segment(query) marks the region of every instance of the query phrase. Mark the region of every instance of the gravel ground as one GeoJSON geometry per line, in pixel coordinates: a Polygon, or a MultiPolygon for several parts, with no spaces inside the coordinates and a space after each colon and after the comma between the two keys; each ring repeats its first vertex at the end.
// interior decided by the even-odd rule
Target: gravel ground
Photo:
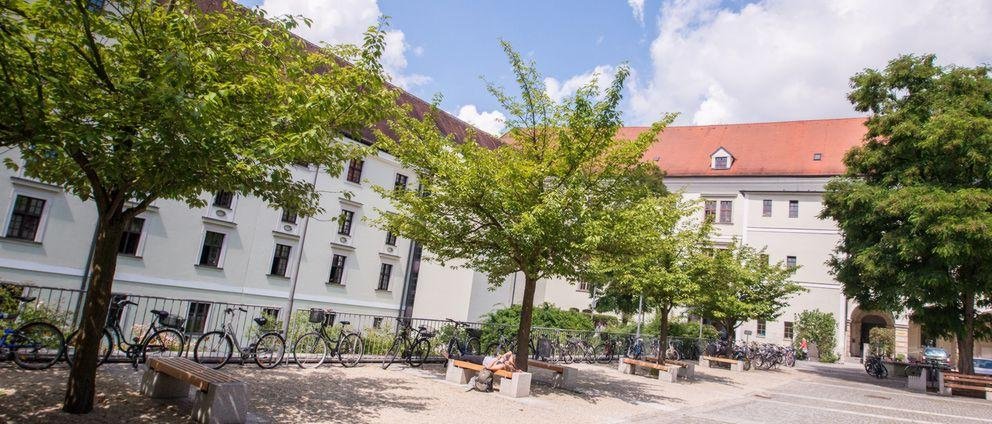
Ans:
{"type": "MultiPolygon", "coordinates": [[[[229,365],[223,369],[248,382],[251,408],[248,419],[253,422],[303,422],[358,423],[366,422],[457,423],[555,422],[584,423],[651,421],[660,416],[678,416],[675,412],[746,399],[764,391],[775,389],[803,376],[801,369],[736,373],[721,369],[697,370],[696,381],[670,384],[645,376],[622,375],[612,366],[578,364],[580,374],[576,391],[553,389],[542,381],[551,377],[538,370],[531,398],[509,399],[494,393],[467,391],[466,387],[444,382],[444,367],[433,365],[418,369],[395,365],[386,371],[373,364],[364,364],[358,367],[346,369],[334,365],[315,370],[301,370],[294,365],[266,371],[250,366],[229,365]]],[[[188,423],[189,402],[157,401],[140,396],[138,392],[141,371],[133,371],[129,365],[106,365],[99,370],[97,407],[93,413],[78,417],[60,413],[67,369],[62,364],[45,371],[23,371],[8,363],[0,364],[0,422],[173,422],[188,423]]]]}

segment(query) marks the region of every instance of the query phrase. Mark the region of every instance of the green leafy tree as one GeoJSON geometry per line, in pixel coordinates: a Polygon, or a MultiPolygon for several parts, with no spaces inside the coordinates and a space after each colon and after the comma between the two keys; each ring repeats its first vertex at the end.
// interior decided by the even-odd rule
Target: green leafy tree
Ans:
{"type": "Polygon", "coordinates": [[[378,60],[384,46],[383,32],[373,29],[367,33],[364,47],[316,47],[289,33],[301,19],[290,17],[268,20],[262,10],[251,10],[225,2],[210,3],[211,12],[202,11],[192,0],[108,0],[100,3],[84,0],[8,0],[0,3],[0,102],[5,115],[0,122],[0,146],[17,148],[23,162],[7,161],[9,167],[21,167],[27,176],[60,186],[70,193],[95,204],[98,216],[88,291],[82,316],[80,356],[70,373],[64,411],[83,414],[92,410],[98,343],[106,318],[121,236],[129,221],[158,199],[176,200],[193,207],[204,207],[204,191],[224,190],[256,196],[275,205],[313,215],[319,210],[318,195],[310,184],[294,180],[289,166],[302,162],[316,164],[331,172],[339,171],[340,163],[355,152],[335,140],[345,133],[354,134],[382,118],[395,102],[378,60]]]}
{"type": "Polygon", "coordinates": [[[837,220],[843,239],[830,263],[846,294],[867,308],[906,312],[935,335],[956,337],[959,355],[958,369],[964,373],[973,374],[974,339],[992,336],[992,316],[978,312],[992,304],[992,150],[992,68],[981,66],[973,68],[937,66],[933,55],[902,56],[890,62],[883,71],[868,69],[852,77],[849,98],[857,111],[868,112],[866,142],[846,155],[847,174],[827,183],[823,216],[837,220]]]}
{"type": "Polygon", "coordinates": [[[836,333],[837,323],[836,319],[832,313],[824,312],[817,310],[805,310],[798,315],[794,324],[794,345],[798,348],[804,339],[809,343],[815,343],[820,354],[820,359],[825,362],[835,362],[831,359],[836,346],[836,333]]]}
{"type": "MultiPolygon", "coordinates": [[[[607,291],[644,296],[645,304],[656,313],[660,323],[657,334],[662,341],[668,341],[670,313],[676,307],[694,304],[700,293],[699,275],[702,263],[707,263],[707,252],[710,224],[693,218],[698,212],[697,204],[684,199],[681,192],[664,196],[649,197],[633,207],[616,212],[617,219],[607,222],[618,226],[602,230],[604,246],[602,253],[594,257],[592,271],[600,275],[600,279],[610,282],[607,291]]],[[[660,363],[664,361],[664,354],[656,358],[660,363]]]]}
{"type": "MultiPolygon", "coordinates": [[[[639,181],[643,154],[667,121],[658,123],[631,141],[615,137],[622,124],[619,108],[623,84],[630,71],[622,65],[604,93],[592,82],[562,102],[555,102],[546,94],[542,76],[504,41],[503,46],[509,58],[520,91],[517,97],[490,83],[489,90],[508,113],[506,144],[489,149],[469,140],[461,144],[440,134],[430,114],[421,120],[401,118],[392,127],[396,141],[382,144],[405,168],[412,169],[419,176],[422,192],[377,188],[391,202],[395,212],[381,214],[376,224],[420,243],[441,264],[454,262],[488,274],[490,285],[499,286],[506,275],[521,271],[525,281],[518,333],[517,357],[526,358],[537,281],[542,278],[563,277],[574,281],[581,273],[598,243],[595,224],[631,202],[650,193],[639,181]]],[[[518,364],[525,370],[527,365],[523,360],[518,364]]]]}
{"type": "Polygon", "coordinates": [[[763,251],[734,241],[724,249],[714,249],[701,266],[701,271],[698,275],[700,287],[698,296],[694,308],[696,312],[711,319],[725,331],[730,340],[734,340],[736,328],[745,321],[758,319],[771,321],[778,317],[792,296],[806,290],[790,280],[796,269],[785,266],[781,263],[771,264],[763,251]]]}

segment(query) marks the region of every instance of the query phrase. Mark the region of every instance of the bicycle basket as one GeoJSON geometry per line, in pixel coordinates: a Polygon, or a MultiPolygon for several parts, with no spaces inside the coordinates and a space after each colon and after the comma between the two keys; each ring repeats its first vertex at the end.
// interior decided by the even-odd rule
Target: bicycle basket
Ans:
{"type": "Polygon", "coordinates": [[[174,315],[160,315],[158,320],[160,325],[167,327],[176,328],[182,328],[186,319],[184,319],[174,315]]]}
{"type": "Polygon", "coordinates": [[[327,317],[326,311],[322,309],[312,308],[310,312],[308,320],[310,323],[319,324],[324,322],[327,317]]]}

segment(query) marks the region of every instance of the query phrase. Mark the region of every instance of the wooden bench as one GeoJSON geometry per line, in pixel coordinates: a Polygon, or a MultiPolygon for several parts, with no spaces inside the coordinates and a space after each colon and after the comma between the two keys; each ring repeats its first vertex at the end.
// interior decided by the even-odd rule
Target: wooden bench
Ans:
{"type": "Polygon", "coordinates": [[[619,371],[624,374],[635,374],[635,368],[640,367],[658,371],[658,380],[674,383],[677,382],[680,366],[672,364],[659,364],[655,362],[651,362],[629,358],[622,358],[619,362],[619,371]]]}
{"type": "Polygon", "coordinates": [[[172,357],[168,358],[148,358],[147,369],[142,378],[140,392],[155,399],[185,398],[189,395],[190,387],[195,388],[193,406],[191,416],[194,421],[202,423],[244,423],[247,419],[248,396],[246,384],[230,375],[207,367],[182,357],[172,357]]]}
{"type": "Polygon", "coordinates": [[[984,392],[986,400],[992,400],[992,377],[976,375],[967,375],[954,372],[939,371],[940,394],[953,395],[953,390],[958,390],[978,392],[984,392]]]}
{"type": "MultiPolygon", "coordinates": [[[[506,396],[516,398],[529,396],[532,377],[531,373],[518,371],[513,373],[503,370],[493,372],[493,375],[501,378],[499,382],[499,393],[506,396]]],[[[446,380],[450,382],[463,385],[468,383],[471,378],[484,368],[483,366],[469,362],[457,360],[449,360],[447,365],[446,376],[446,380]]]]}
{"type": "Polygon", "coordinates": [[[666,359],[664,362],[667,364],[677,365],[680,367],[679,371],[679,376],[684,378],[688,380],[694,380],[694,372],[695,364],[690,362],[679,360],[672,360],[666,359]]]}
{"type": "Polygon", "coordinates": [[[712,363],[716,362],[717,363],[728,364],[731,371],[742,372],[744,371],[744,361],[734,359],[717,357],[705,356],[701,356],[699,360],[699,365],[704,368],[708,368],[712,367],[712,363]]]}
{"type": "Polygon", "coordinates": [[[537,368],[552,371],[554,374],[552,382],[552,386],[556,388],[574,389],[575,387],[578,371],[576,368],[555,364],[548,363],[543,361],[533,360],[529,360],[528,363],[529,367],[537,368]]]}

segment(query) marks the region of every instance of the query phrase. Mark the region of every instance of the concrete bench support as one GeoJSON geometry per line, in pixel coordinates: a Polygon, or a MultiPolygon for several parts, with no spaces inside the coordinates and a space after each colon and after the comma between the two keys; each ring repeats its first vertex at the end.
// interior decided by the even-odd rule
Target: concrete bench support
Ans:
{"type": "Polygon", "coordinates": [[[710,368],[715,363],[729,364],[730,370],[736,372],[744,372],[744,361],[725,358],[720,358],[704,356],[701,356],[699,360],[700,366],[704,368],[710,368]]]}
{"type": "Polygon", "coordinates": [[[467,384],[472,376],[476,375],[477,371],[465,368],[461,368],[454,365],[454,361],[448,361],[447,364],[446,377],[446,381],[457,384],[467,384]]]}
{"type": "Polygon", "coordinates": [[[500,394],[513,398],[528,397],[530,394],[530,388],[532,380],[532,374],[528,372],[512,372],[513,377],[509,379],[505,378],[500,378],[499,383],[499,390],[500,394]]]}
{"type": "MultiPolygon", "coordinates": [[[[511,374],[504,371],[494,372],[494,378],[498,378],[499,393],[502,395],[515,398],[522,397],[526,397],[530,395],[530,387],[532,380],[532,374],[528,372],[515,372],[511,374]]],[[[449,360],[447,364],[446,375],[445,379],[449,382],[462,385],[467,384],[473,376],[476,376],[478,372],[482,367],[475,364],[470,364],[459,361],[449,360]]]]}
{"type": "Polygon", "coordinates": [[[673,383],[677,382],[678,376],[682,367],[674,364],[658,365],[649,363],[645,361],[634,360],[627,358],[620,358],[618,369],[621,374],[635,374],[637,366],[658,372],[658,380],[673,383]]]}
{"type": "Polygon", "coordinates": [[[919,376],[907,375],[907,389],[920,392],[927,392],[927,378],[930,371],[926,368],[922,368],[919,376]]]}
{"type": "Polygon", "coordinates": [[[204,367],[185,358],[155,358],[149,361],[148,367],[142,377],[140,390],[141,394],[157,399],[171,399],[188,397],[191,387],[195,389],[191,417],[195,422],[213,424],[242,423],[247,422],[248,397],[246,384],[226,374],[204,367]]]}

